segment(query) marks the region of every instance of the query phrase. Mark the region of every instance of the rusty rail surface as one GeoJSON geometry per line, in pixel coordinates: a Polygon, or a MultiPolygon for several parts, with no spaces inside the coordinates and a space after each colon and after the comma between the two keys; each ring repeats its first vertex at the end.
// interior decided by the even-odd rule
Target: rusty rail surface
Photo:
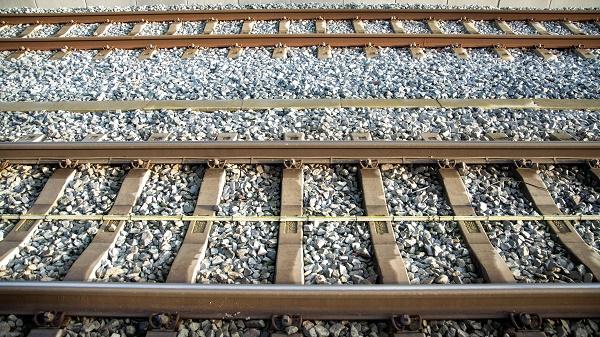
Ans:
{"type": "Polygon", "coordinates": [[[219,48],[236,46],[245,47],[271,47],[281,44],[290,47],[305,47],[316,46],[324,44],[333,47],[363,47],[370,44],[381,47],[408,47],[412,45],[417,45],[421,47],[451,47],[457,45],[468,48],[494,47],[500,45],[506,48],[533,48],[541,45],[545,48],[561,49],[570,48],[588,48],[595,49],[600,48],[600,35],[493,35],[471,34],[363,34],[353,33],[351,34],[244,34],[222,35],[183,35],[84,37],[15,38],[0,39],[0,51],[23,50],[57,50],[65,48],[81,50],[90,50],[108,48],[128,49],[157,48],[179,48],[196,47],[219,48]]]}
{"type": "Polygon", "coordinates": [[[184,318],[251,318],[264,319],[276,314],[298,314],[307,319],[389,319],[392,315],[406,313],[417,314],[427,319],[461,319],[506,318],[509,312],[533,312],[546,317],[597,317],[600,313],[600,284],[529,284],[507,285],[496,284],[462,285],[363,285],[341,286],[271,285],[197,285],[175,284],[123,283],[51,282],[0,282],[0,314],[33,314],[43,310],[61,311],[69,315],[145,317],[158,312],[177,312],[184,318]]]}
{"type": "Polygon", "coordinates": [[[203,163],[214,160],[231,163],[281,163],[291,159],[300,160],[304,163],[339,163],[352,162],[357,163],[362,160],[370,160],[382,163],[436,163],[443,161],[471,163],[511,163],[525,159],[537,163],[583,163],[600,157],[600,141],[549,141],[543,142],[533,141],[373,141],[187,141],[185,142],[24,142],[0,143],[0,160],[20,164],[30,164],[34,163],[57,164],[67,159],[81,163],[129,163],[135,160],[149,161],[153,163],[203,163]]]}
{"type": "Polygon", "coordinates": [[[285,18],[293,20],[310,20],[320,18],[327,20],[348,20],[358,18],[368,20],[385,20],[394,17],[400,20],[424,20],[428,19],[441,20],[459,20],[464,18],[474,20],[503,20],[507,21],[522,20],[548,21],[555,20],[583,21],[600,19],[600,11],[586,10],[567,11],[563,10],[464,10],[412,9],[267,9],[251,9],[247,10],[166,11],[125,12],[61,13],[0,14],[0,21],[9,24],[55,24],[75,22],[84,23],[122,22],[192,21],[213,19],[222,20],[245,20],[249,18],[256,20],[279,20],[285,18]]]}

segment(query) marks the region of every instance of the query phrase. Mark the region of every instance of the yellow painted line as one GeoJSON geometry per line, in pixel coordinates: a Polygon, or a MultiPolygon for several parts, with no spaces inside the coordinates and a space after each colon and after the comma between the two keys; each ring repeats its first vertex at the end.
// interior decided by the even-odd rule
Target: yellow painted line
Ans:
{"type": "Polygon", "coordinates": [[[28,220],[26,219],[38,220],[57,221],[62,220],[81,221],[85,220],[90,221],[107,221],[111,220],[128,221],[194,221],[249,222],[281,222],[285,221],[306,222],[324,222],[347,221],[365,222],[374,221],[384,221],[403,222],[407,221],[420,222],[445,222],[468,221],[548,221],[552,220],[557,221],[600,221],[600,214],[578,215],[518,215],[504,216],[500,215],[490,216],[440,216],[436,215],[426,216],[198,216],[176,215],[89,215],[63,214],[59,215],[29,214],[1,214],[0,220],[28,220]]]}
{"type": "Polygon", "coordinates": [[[49,102],[0,102],[0,111],[61,111],[80,112],[146,110],[157,110],[164,109],[173,110],[216,111],[259,110],[274,109],[323,109],[346,108],[463,108],[471,107],[486,109],[508,108],[513,109],[592,110],[600,110],[600,99],[339,99],[260,99],[226,100],[161,100],[105,101],[71,101],[49,102]]]}

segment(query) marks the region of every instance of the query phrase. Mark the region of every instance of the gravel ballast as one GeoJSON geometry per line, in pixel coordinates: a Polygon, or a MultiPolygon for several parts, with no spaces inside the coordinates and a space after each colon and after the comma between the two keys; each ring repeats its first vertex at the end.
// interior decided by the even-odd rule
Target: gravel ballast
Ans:
{"type": "MultiPolygon", "coordinates": [[[[310,284],[356,284],[375,283],[377,276],[374,270],[373,254],[368,227],[365,223],[343,222],[325,222],[321,223],[304,223],[304,267],[305,283],[310,284]]],[[[362,208],[362,199],[358,178],[358,167],[349,165],[306,165],[304,169],[304,215],[313,215],[337,216],[342,215],[361,215],[365,212],[362,208]]]]}
{"type": "Polygon", "coordinates": [[[437,167],[414,165],[388,165],[381,166],[382,178],[389,210],[391,215],[451,215],[452,211],[446,200],[441,182],[438,175],[437,167]]]}
{"type": "MultiPolygon", "coordinates": [[[[5,268],[0,269],[0,278],[9,279],[50,281],[63,279],[72,264],[87,246],[97,232],[100,222],[96,221],[44,221],[40,225],[38,230],[34,233],[30,242],[23,246],[5,268]]],[[[56,214],[105,214],[111,207],[120,185],[124,170],[119,167],[111,166],[83,165],[78,167],[73,179],[67,186],[64,193],[51,213],[56,214]]]]}
{"type": "MultiPolygon", "coordinates": [[[[574,282],[591,281],[591,275],[585,266],[574,262],[566,250],[550,232],[548,225],[542,222],[524,221],[503,221],[483,224],[491,242],[506,261],[517,281],[530,283],[537,282],[574,282]]],[[[525,196],[510,166],[472,166],[463,178],[472,199],[473,206],[479,215],[504,215],[537,214],[531,203],[525,196]]]]}
{"type": "MultiPolygon", "coordinates": [[[[202,261],[197,279],[197,283],[226,283],[230,284],[273,283],[277,245],[278,223],[266,222],[214,222],[206,255],[202,261]]],[[[280,207],[281,168],[277,166],[263,165],[231,165],[226,168],[226,180],[216,215],[278,215],[280,207]]]]}
{"type": "MultiPolygon", "coordinates": [[[[285,60],[272,59],[272,48],[247,48],[241,57],[233,60],[226,57],[227,49],[201,49],[195,58],[181,60],[182,49],[160,50],[151,60],[137,61],[139,51],[116,50],[102,61],[93,61],[96,51],[78,51],[61,60],[46,62],[52,52],[30,52],[18,60],[5,62],[0,67],[0,85],[5,88],[0,94],[0,101],[83,100],[168,99],[296,98],[367,98],[371,97],[394,98],[597,98],[600,91],[596,79],[600,62],[583,59],[571,51],[557,51],[558,62],[547,62],[530,50],[510,50],[516,60],[512,62],[503,62],[492,49],[469,49],[470,60],[458,60],[451,48],[427,49],[425,59],[415,60],[406,48],[381,48],[379,58],[367,59],[362,48],[333,48],[331,59],[323,61],[316,58],[316,47],[303,48],[291,48],[285,60]]],[[[218,23],[217,34],[226,28],[219,29],[225,23],[218,23]]],[[[2,51],[1,58],[9,54],[2,51]]]]}
{"type": "Polygon", "coordinates": [[[15,315],[0,315],[0,337],[21,337],[25,336],[25,330],[24,323],[23,319],[15,315]]]}
{"type": "MultiPolygon", "coordinates": [[[[476,269],[471,259],[456,223],[401,222],[394,225],[397,244],[404,259],[411,283],[416,284],[480,283],[483,279],[475,273],[476,269]]],[[[381,168],[387,203],[391,214],[396,215],[451,215],[452,211],[445,198],[443,188],[438,176],[437,168],[429,166],[383,165],[381,168]]]]}
{"type": "MultiPolygon", "coordinates": [[[[559,209],[566,214],[600,214],[600,186],[591,175],[586,167],[578,166],[559,166],[547,165],[540,167],[540,174],[559,209]]],[[[600,251],[600,224],[596,221],[582,221],[573,223],[575,228],[584,240],[591,246],[600,251]]]]}
{"type": "MultiPolygon", "coordinates": [[[[32,206],[46,182],[53,172],[53,168],[46,166],[14,165],[0,171],[0,213],[5,214],[24,214],[32,206]]],[[[0,220],[0,242],[12,229],[18,221],[7,220],[0,220]]]]}
{"type": "MultiPolygon", "coordinates": [[[[146,281],[151,282],[164,282],[173,261],[183,240],[188,224],[180,221],[136,221],[126,223],[118,237],[115,247],[110,250],[107,258],[103,260],[95,275],[97,279],[103,281],[136,282],[146,281]]],[[[185,165],[156,165],[153,169],[147,182],[133,210],[133,214],[150,215],[173,215],[180,214],[191,215],[194,209],[200,184],[202,180],[202,167],[185,165]]]]}
{"type": "Polygon", "coordinates": [[[589,141],[600,140],[600,115],[598,111],[558,110],[519,110],[501,109],[483,110],[478,108],[442,109],[423,108],[415,109],[376,109],[351,108],[347,109],[277,109],[254,111],[233,111],[196,112],[191,110],[115,111],[82,113],[76,112],[5,112],[0,115],[0,123],[12,127],[0,129],[0,141],[13,141],[24,135],[35,133],[45,135],[44,141],[80,141],[89,133],[105,133],[107,141],[123,141],[146,140],[153,133],[170,133],[171,140],[214,140],[220,132],[236,132],[239,140],[273,140],[282,139],[285,132],[303,132],[307,140],[350,140],[353,132],[371,132],[372,138],[382,140],[420,140],[422,132],[433,132],[438,134],[442,140],[486,140],[486,134],[492,132],[505,132],[511,141],[533,141],[550,140],[553,132],[561,130],[573,135],[577,140],[589,141]]]}

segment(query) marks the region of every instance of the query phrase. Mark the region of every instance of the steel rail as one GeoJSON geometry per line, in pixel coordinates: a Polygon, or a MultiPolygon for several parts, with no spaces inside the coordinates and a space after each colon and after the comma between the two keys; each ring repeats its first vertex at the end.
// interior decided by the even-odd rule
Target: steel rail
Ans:
{"type": "Polygon", "coordinates": [[[425,319],[467,319],[506,318],[509,312],[534,312],[546,317],[598,317],[600,313],[600,284],[529,284],[431,285],[358,285],[348,286],[264,285],[215,285],[124,283],[38,282],[0,282],[0,314],[33,314],[43,310],[61,311],[69,315],[141,317],[160,312],[177,312],[184,318],[249,318],[264,319],[276,314],[298,314],[307,319],[389,319],[392,315],[408,313],[421,315],[425,319]]]}
{"type": "Polygon", "coordinates": [[[29,213],[25,214],[0,214],[0,220],[37,220],[54,221],[58,220],[123,221],[207,221],[230,222],[313,222],[317,223],[328,222],[340,222],[344,221],[351,222],[386,221],[401,222],[409,221],[414,222],[447,222],[470,221],[498,222],[505,221],[556,221],[561,220],[584,221],[600,221],[600,214],[554,215],[465,215],[458,216],[450,215],[432,215],[420,216],[416,215],[400,216],[356,216],[352,215],[344,216],[285,216],[281,215],[255,216],[234,215],[230,216],[182,215],[141,215],[129,214],[125,215],[95,214],[42,214],[29,213]]]}
{"type": "Polygon", "coordinates": [[[466,48],[494,47],[500,45],[506,48],[533,48],[541,45],[546,48],[560,49],[569,48],[600,48],[600,35],[494,35],[472,34],[363,34],[354,33],[350,34],[269,34],[183,35],[84,37],[14,38],[0,39],[0,51],[23,50],[57,50],[65,48],[83,50],[110,48],[125,49],[160,48],[188,48],[195,47],[222,48],[235,46],[246,47],[271,47],[281,44],[291,47],[307,47],[325,44],[334,47],[363,47],[370,44],[381,47],[407,47],[414,45],[431,48],[448,47],[459,45],[466,48]]]}
{"type": "Polygon", "coordinates": [[[19,14],[0,14],[0,21],[9,24],[55,24],[75,22],[80,23],[100,23],[108,21],[115,22],[136,22],[147,21],[151,22],[164,21],[194,21],[214,19],[221,20],[244,20],[250,17],[254,20],[279,20],[285,18],[296,20],[308,20],[320,18],[328,20],[349,20],[357,17],[367,20],[384,20],[394,17],[400,20],[424,20],[428,19],[443,20],[459,20],[463,18],[474,20],[494,20],[498,19],[507,21],[520,20],[534,20],[539,21],[562,20],[579,21],[600,19],[600,11],[586,10],[567,11],[563,10],[469,10],[407,9],[270,9],[251,9],[247,10],[180,11],[110,12],[78,13],[41,13],[19,14]]]}
{"type": "Polygon", "coordinates": [[[538,163],[583,163],[600,157],[600,141],[549,141],[545,142],[531,141],[327,141],[187,141],[181,142],[26,142],[0,143],[0,160],[18,164],[30,164],[35,163],[58,164],[67,159],[81,163],[100,163],[109,164],[130,163],[136,160],[149,161],[153,163],[204,163],[212,160],[225,161],[229,163],[280,163],[292,159],[300,160],[304,163],[336,163],[357,162],[368,159],[382,163],[435,163],[446,160],[468,163],[511,163],[525,159],[538,163]]]}

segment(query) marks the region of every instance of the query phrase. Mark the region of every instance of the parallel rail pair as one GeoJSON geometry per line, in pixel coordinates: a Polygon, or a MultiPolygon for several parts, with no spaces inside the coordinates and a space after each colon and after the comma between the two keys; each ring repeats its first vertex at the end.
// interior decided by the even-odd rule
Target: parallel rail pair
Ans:
{"type": "MultiPolygon", "coordinates": [[[[195,277],[207,246],[212,222],[191,220],[183,243],[169,273],[166,284],[117,284],[89,283],[99,262],[112,246],[125,221],[105,221],[92,242],[75,262],[62,282],[0,282],[0,312],[26,314],[49,310],[65,312],[70,315],[121,316],[147,316],[159,312],[176,312],[187,318],[268,318],[280,314],[298,315],[311,319],[386,319],[399,314],[415,314],[427,319],[504,318],[511,312],[537,313],[545,317],[596,317],[600,315],[600,284],[514,285],[515,279],[503,260],[494,249],[480,223],[475,221],[458,221],[464,240],[488,284],[478,285],[421,286],[408,285],[409,280],[389,222],[370,221],[369,226],[381,284],[369,286],[303,286],[302,224],[280,222],[275,285],[194,285],[195,277]]],[[[451,167],[454,162],[483,163],[512,163],[526,159],[525,163],[593,163],[600,153],[600,142],[306,142],[302,141],[273,142],[67,143],[0,143],[0,159],[13,164],[27,163],[62,164],[63,168],[57,169],[29,213],[48,213],[74,174],[74,169],[64,161],[99,163],[142,163],[146,160],[157,163],[211,163],[203,178],[194,215],[214,215],[225,179],[224,162],[285,164],[282,180],[281,216],[302,215],[303,170],[298,163],[329,163],[350,162],[359,164],[366,214],[372,216],[384,216],[388,214],[378,163],[440,163],[443,167],[439,169],[449,202],[456,215],[475,215],[456,168],[451,167]]],[[[583,242],[569,221],[547,221],[550,230],[576,259],[587,266],[597,281],[600,275],[600,255],[583,242]]],[[[531,200],[542,215],[560,214],[548,191],[534,169],[523,167],[516,169],[531,200]]],[[[137,199],[148,175],[148,168],[138,167],[129,171],[109,214],[128,214],[137,199]]],[[[5,263],[31,235],[42,220],[21,220],[0,245],[0,262],[5,263]]],[[[600,168],[590,167],[591,173],[600,178],[600,168]]]]}
{"type": "MultiPolygon", "coordinates": [[[[75,50],[115,48],[124,49],[247,47],[272,47],[276,46],[299,47],[319,46],[324,45],[331,47],[363,47],[367,46],[390,47],[454,47],[458,46],[466,48],[496,47],[503,48],[576,48],[581,49],[600,48],[600,36],[589,36],[577,34],[567,36],[547,35],[522,35],[442,34],[438,27],[432,34],[277,34],[193,35],[123,36],[24,38],[0,39],[0,50],[12,51],[25,50],[75,50]]],[[[457,10],[451,11],[429,10],[385,10],[252,10],[218,11],[156,12],[119,12],[97,13],[41,14],[12,14],[0,15],[0,21],[6,24],[57,24],[72,25],[76,23],[98,23],[106,25],[113,22],[134,22],[139,23],[163,21],[174,22],[208,20],[280,20],[351,20],[359,18],[363,20],[494,20],[502,22],[506,20],[522,20],[539,21],[558,20],[570,23],[574,21],[596,21],[600,19],[600,11],[515,11],[507,10],[493,11],[457,10]]]]}

